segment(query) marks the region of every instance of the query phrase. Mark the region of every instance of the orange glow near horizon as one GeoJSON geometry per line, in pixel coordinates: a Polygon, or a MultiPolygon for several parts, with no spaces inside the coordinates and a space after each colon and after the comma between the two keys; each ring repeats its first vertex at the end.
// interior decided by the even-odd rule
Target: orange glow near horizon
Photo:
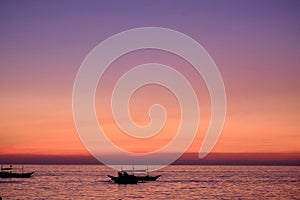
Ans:
{"type": "MultiPolygon", "coordinates": [[[[77,135],[72,116],[71,99],[71,92],[72,84],[70,81],[68,92],[64,93],[60,91],[54,96],[50,96],[47,91],[39,90],[39,87],[32,89],[22,96],[17,96],[9,95],[1,99],[1,109],[0,122],[1,120],[0,151],[0,155],[20,154],[81,155],[88,154],[77,135]]],[[[234,85],[227,79],[225,74],[224,79],[227,90],[228,106],[226,122],[221,136],[213,152],[300,152],[299,137],[300,130],[296,120],[300,118],[299,113],[292,112],[297,106],[297,99],[300,96],[288,95],[275,99],[271,96],[256,97],[252,98],[243,97],[244,93],[239,93],[233,90],[241,91],[245,85],[238,87],[234,85]]],[[[149,123],[149,118],[146,111],[152,103],[158,101],[166,106],[169,116],[168,121],[163,133],[145,143],[140,143],[122,136],[120,131],[115,126],[112,121],[105,121],[107,116],[99,116],[99,121],[104,120],[102,126],[107,132],[110,139],[115,143],[125,149],[134,152],[148,152],[159,148],[168,143],[174,135],[177,128],[179,119],[178,106],[175,97],[163,89],[156,86],[149,86],[143,88],[133,96],[130,109],[136,122],[142,125],[149,123]],[[152,94],[156,92],[162,94],[153,98],[143,98],[144,90],[152,94]]],[[[201,115],[201,125],[196,138],[187,152],[198,152],[209,123],[209,108],[205,102],[200,103],[201,115]]],[[[252,92],[259,92],[259,86],[252,86],[258,88],[252,92]]],[[[102,100],[97,95],[96,100],[102,100]]],[[[107,107],[102,111],[108,112],[107,107]]],[[[97,109],[102,107],[97,104],[97,109]]],[[[101,105],[101,101],[97,102],[101,105]]]]}

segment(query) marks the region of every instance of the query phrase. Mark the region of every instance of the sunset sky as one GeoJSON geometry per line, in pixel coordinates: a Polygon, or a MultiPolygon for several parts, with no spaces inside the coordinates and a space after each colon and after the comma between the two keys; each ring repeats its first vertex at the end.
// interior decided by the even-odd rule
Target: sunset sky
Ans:
{"type": "MultiPolygon", "coordinates": [[[[87,151],[80,141],[73,119],[72,110],[72,90],[77,71],[88,53],[99,43],[112,35],[129,29],[141,27],[163,27],[179,31],[193,38],[205,48],[216,63],[223,78],[227,97],[227,116],[221,136],[213,152],[243,153],[252,152],[274,153],[279,152],[287,153],[292,152],[300,153],[300,55],[300,1],[168,1],[65,1],[0,1],[0,155],[24,154],[55,155],[86,155],[87,151]]],[[[109,109],[107,99],[115,81],[133,65],[155,61],[169,65],[186,75],[194,88],[198,98],[201,112],[201,119],[197,136],[188,152],[198,152],[209,123],[210,115],[210,107],[209,94],[201,77],[195,73],[189,63],[170,53],[154,50],[146,50],[129,53],[112,64],[99,84],[96,95],[96,109],[99,122],[111,140],[120,147],[133,152],[148,152],[161,147],[170,141],[178,128],[180,114],[176,98],[165,88],[154,85],[145,86],[134,94],[129,104],[133,119],[141,126],[150,122],[146,112],[153,103],[162,103],[169,113],[166,126],[160,134],[150,140],[141,142],[125,136],[116,128],[109,109]]]]}

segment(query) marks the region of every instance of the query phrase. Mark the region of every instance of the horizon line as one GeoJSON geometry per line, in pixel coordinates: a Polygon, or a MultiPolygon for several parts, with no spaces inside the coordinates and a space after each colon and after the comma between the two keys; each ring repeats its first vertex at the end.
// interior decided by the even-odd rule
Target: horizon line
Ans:
{"type": "MultiPolygon", "coordinates": [[[[268,166],[273,165],[279,165],[300,166],[300,152],[296,152],[286,153],[288,152],[276,153],[273,152],[269,153],[218,153],[217,152],[208,154],[205,158],[199,160],[198,153],[189,152],[184,154],[174,162],[170,165],[264,165],[268,166]]],[[[68,155],[67,154],[63,155],[31,154],[9,154],[5,155],[0,155],[0,164],[78,164],[99,165],[103,164],[91,155],[87,154],[82,155],[78,154],[68,155]]],[[[112,155],[117,165],[118,155],[112,155]]],[[[161,158],[163,160],[163,154],[161,158]]]]}

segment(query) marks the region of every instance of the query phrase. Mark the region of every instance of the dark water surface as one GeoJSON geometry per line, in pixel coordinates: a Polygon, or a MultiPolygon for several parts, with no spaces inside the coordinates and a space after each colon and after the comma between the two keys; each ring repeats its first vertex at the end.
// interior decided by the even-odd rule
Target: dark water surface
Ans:
{"type": "Polygon", "coordinates": [[[32,178],[26,179],[0,179],[0,196],[4,199],[125,199],[149,199],[153,200],[158,199],[300,199],[300,166],[170,166],[159,171],[151,173],[154,175],[163,174],[156,182],[140,183],[136,185],[119,185],[111,183],[106,175],[108,174],[115,175],[115,171],[105,166],[87,165],[26,165],[25,169],[36,172],[32,178]]]}

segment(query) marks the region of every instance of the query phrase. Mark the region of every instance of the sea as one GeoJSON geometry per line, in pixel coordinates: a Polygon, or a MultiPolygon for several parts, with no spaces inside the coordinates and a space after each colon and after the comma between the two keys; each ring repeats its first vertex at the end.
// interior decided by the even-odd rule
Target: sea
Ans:
{"type": "Polygon", "coordinates": [[[162,175],[157,181],[141,183],[130,185],[119,185],[109,181],[108,174],[112,175],[116,175],[116,171],[103,165],[24,165],[25,171],[35,171],[35,174],[30,178],[18,179],[16,178],[0,179],[0,195],[3,200],[10,199],[104,199],[125,200],[140,199],[147,200],[166,199],[179,200],[186,199],[188,200],[197,199],[300,199],[300,166],[196,166],[174,165],[166,167],[158,171],[151,172],[151,175],[162,175]]]}

